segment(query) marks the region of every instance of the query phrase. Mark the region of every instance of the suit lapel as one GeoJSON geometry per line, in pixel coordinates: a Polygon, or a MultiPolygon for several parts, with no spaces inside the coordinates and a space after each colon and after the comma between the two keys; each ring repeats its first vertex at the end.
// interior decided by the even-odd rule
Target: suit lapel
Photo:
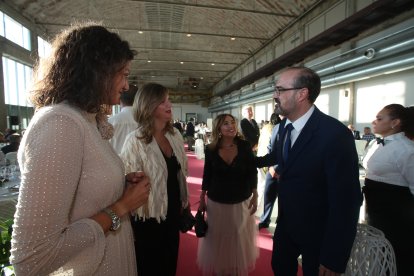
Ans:
{"type": "Polygon", "coordinates": [[[285,170],[289,168],[295,161],[300,155],[300,154],[304,149],[312,138],[316,129],[317,129],[319,118],[321,113],[315,106],[315,109],[311,116],[307,122],[296,140],[289,153],[289,157],[284,167],[285,170]]]}

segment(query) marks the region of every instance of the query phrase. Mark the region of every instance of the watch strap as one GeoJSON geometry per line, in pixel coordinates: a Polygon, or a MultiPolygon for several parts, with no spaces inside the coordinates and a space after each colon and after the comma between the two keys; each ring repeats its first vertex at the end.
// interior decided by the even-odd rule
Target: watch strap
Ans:
{"type": "Polygon", "coordinates": [[[106,208],[102,210],[111,218],[111,224],[110,231],[117,231],[115,230],[119,229],[121,223],[120,220],[119,216],[112,210],[110,208],[106,208]]]}

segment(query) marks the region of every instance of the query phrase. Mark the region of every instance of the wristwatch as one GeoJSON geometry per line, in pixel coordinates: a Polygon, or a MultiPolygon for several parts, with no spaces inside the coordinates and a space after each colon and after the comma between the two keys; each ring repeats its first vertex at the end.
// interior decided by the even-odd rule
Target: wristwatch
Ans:
{"type": "Polygon", "coordinates": [[[102,211],[105,212],[111,219],[112,223],[110,229],[110,231],[115,231],[120,228],[121,222],[120,217],[113,211],[109,208],[106,208],[102,211]]]}

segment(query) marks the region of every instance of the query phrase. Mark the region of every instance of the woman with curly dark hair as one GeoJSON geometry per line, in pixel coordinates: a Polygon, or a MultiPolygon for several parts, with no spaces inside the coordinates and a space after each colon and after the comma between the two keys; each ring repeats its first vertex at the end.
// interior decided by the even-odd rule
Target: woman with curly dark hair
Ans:
{"type": "Polygon", "coordinates": [[[113,128],[106,120],[105,105],[119,104],[120,95],[129,88],[127,79],[134,54],[127,43],[116,34],[99,25],[90,23],[76,25],[60,33],[53,41],[51,54],[48,59],[40,61],[35,71],[34,88],[31,94],[31,100],[37,110],[21,143],[18,156],[22,176],[19,196],[13,229],[11,260],[17,275],[47,275],[51,273],[55,275],[136,275],[136,267],[131,226],[129,220],[129,213],[146,202],[149,191],[148,179],[141,173],[133,172],[125,176],[122,162],[107,140],[111,138],[113,128]]]}

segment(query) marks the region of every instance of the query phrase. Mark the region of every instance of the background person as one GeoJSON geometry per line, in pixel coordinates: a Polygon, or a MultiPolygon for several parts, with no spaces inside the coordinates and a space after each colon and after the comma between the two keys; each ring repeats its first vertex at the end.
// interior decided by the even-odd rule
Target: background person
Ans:
{"type": "Polygon", "coordinates": [[[277,171],[279,175],[278,215],[272,254],[272,267],[275,275],[296,275],[299,255],[302,255],[302,267],[304,275],[339,275],[345,271],[355,236],[362,197],[359,180],[358,158],[352,134],[341,122],[320,112],[313,104],[320,93],[321,82],[319,76],[311,69],[304,67],[291,67],[283,71],[280,75],[275,88],[274,98],[276,103],[276,112],[285,117],[277,127],[277,137],[271,152],[264,157],[257,157],[257,163],[260,167],[278,164],[277,171]]]}
{"type": "Polygon", "coordinates": [[[183,127],[182,124],[179,119],[175,119],[177,120],[174,120],[173,127],[175,127],[182,135],[183,131],[183,127]]]}
{"type": "Polygon", "coordinates": [[[21,136],[19,134],[15,133],[13,134],[8,136],[8,138],[9,144],[2,147],[1,150],[4,154],[6,154],[10,152],[16,152],[18,151],[21,140],[21,136]]]}
{"type": "Polygon", "coordinates": [[[357,129],[356,131],[354,127],[351,123],[350,125],[349,123],[348,128],[352,133],[355,140],[359,140],[361,139],[360,134],[360,133],[357,129]]]}
{"type": "Polygon", "coordinates": [[[120,102],[121,112],[109,118],[108,120],[113,126],[114,130],[114,134],[110,141],[111,144],[117,153],[120,154],[127,135],[136,129],[138,125],[134,119],[133,114],[132,107],[135,95],[138,89],[136,85],[129,85],[129,90],[122,93],[120,97],[120,102]]]}
{"type": "Polygon", "coordinates": [[[186,125],[186,139],[188,146],[188,150],[190,151],[194,151],[194,147],[193,149],[195,138],[194,140],[195,131],[194,118],[190,118],[190,120],[186,125]]]}
{"type": "Polygon", "coordinates": [[[177,266],[179,243],[179,222],[181,211],[188,206],[188,189],[186,180],[187,172],[187,162],[182,135],[171,125],[172,111],[172,105],[168,98],[168,89],[159,84],[149,83],[141,87],[137,93],[133,105],[134,117],[139,127],[127,136],[121,155],[127,171],[142,171],[149,177],[151,184],[151,191],[149,196],[148,203],[136,210],[132,223],[134,231],[138,272],[139,276],[154,275],[161,275],[166,276],[175,275],[177,266]]]}
{"type": "Polygon", "coordinates": [[[6,128],[5,131],[4,135],[4,139],[7,141],[9,141],[9,139],[8,139],[10,135],[17,133],[16,130],[10,129],[11,128],[6,128]]]}
{"type": "Polygon", "coordinates": [[[383,231],[386,237],[392,245],[396,258],[398,276],[413,275],[412,262],[414,254],[414,142],[407,138],[406,135],[414,135],[412,126],[414,122],[414,116],[409,116],[408,108],[398,104],[390,104],[381,109],[372,123],[374,133],[381,135],[383,139],[382,143],[372,142],[362,163],[366,169],[365,187],[363,187],[366,203],[367,223],[383,231]]]}
{"type": "Polygon", "coordinates": [[[0,133],[0,143],[8,143],[8,140],[5,139],[5,135],[1,132],[0,133]]]}
{"type": "MultiPolygon", "coordinates": [[[[274,205],[277,197],[277,188],[278,180],[279,176],[276,171],[277,165],[268,167],[264,174],[257,178],[262,181],[260,185],[264,186],[263,196],[264,200],[263,207],[263,212],[260,217],[258,226],[259,230],[263,228],[268,228],[270,224],[274,205]]],[[[274,131],[276,126],[281,122],[281,118],[275,113],[273,113],[270,120],[270,125],[272,126],[270,134],[266,134],[267,138],[267,144],[265,148],[261,148],[261,144],[263,132],[259,139],[259,148],[257,156],[261,156],[265,155],[270,152],[275,142],[277,132],[274,131]]],[[[263,167],[262,169],[259,169],[259,174],[262,174],[263,167]]],[[[260,192],[259,197],[260,199],[260,192]]]]}
{"type": "Polygon", "coordinates": [[[369,127],[364,127],[364,133],[361,138],[363,140],[367,141],[368,144],[371,140],[372,140],[376,138],[374,134],[371,132],[371,128],[369,127]]]}
{"type": "Polygon", "coordinates": [[[256,244],[256,237],[257,233],[254,214],[257,209],[257,170],[254,163],[254,158],[250,145],[247,141],[240,139],[235,118],[229,114],[220,114],[215,119],[213,123],[212,142],[206,146],[205,155],[205,161],[199,210],[207,211],[208,229],[205,238],[199,239],[198,256],[197,262],[204,274],[209,275],[213,272],[219,275],[248,275],[248,271],[254,268],[258,252],[256,244]],[[204,199],[207,194],[208,200],[204,199]]]}
{"type": "Polygon", "coordinates": [[[37,109],[23,138],[18,155],[21,174],[21,185],[13,229],[11,260],[17,275],[47,275],[51,273],[86,275],[136,275],[136,269],[132,231],[129,220],[129,212],[142,205],[147,199],[149,190],[148,179],[141,173],[130,173],[125,177],[122,162],[107,140],[111,137],[112,129],[102,112],[102,104],[113,105],[119,103],[119,98],[122,92],[128,89],[127,79],[134,54],[126,41],[122,41],[118,35],[110,32],[103,27],[91,24],[79,24],[65,30],[53,40],[51,56],[35,68],[35,86],[30,98],[37,109]]]}
{"type": "Polygon", "coordinates": [[[251,106],[248,106],[243,108],[242,114],[244,118],[240,121],[240,125],[241,131],[244,137],[250,144],[253,151],[256,152],[257,150],[258,143],[260,134],[260,130],[258,125],[257,122],[253,119],[254,113],[253,115],[253,110],[251,106]]]}
{"type": "Polygon", "coordinates": [[[364,133],[361,138],[361,140],[365,140],[366,142],[365,148],[367,148],[367,147],[372,140],[376,139],[376,136],[371,132],[371,128],[369,127],[364,127],[364,133]]]}

